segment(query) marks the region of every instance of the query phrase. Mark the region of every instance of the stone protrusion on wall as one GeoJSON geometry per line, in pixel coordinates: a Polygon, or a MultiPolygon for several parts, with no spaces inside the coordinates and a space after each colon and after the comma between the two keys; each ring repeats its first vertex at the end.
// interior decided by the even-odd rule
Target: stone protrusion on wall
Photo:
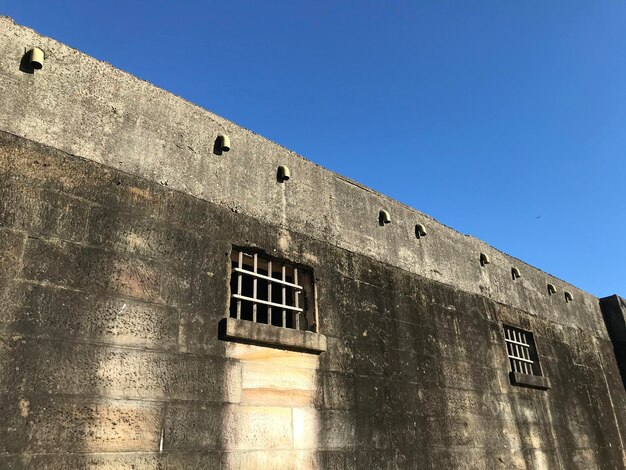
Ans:
{"type": "Polygon", "coordinates": [[[425,230],[425,226],[419,223],[415,225],[415,237],[419,239],[427,235],[426,228],[425,230]]]}
{"type": "Polygon", "coordinates": [[[291,177],[291,175],[290,171],[288,167],[284,165],[280,165],[277,170],[277,178],[279,182],[284,182],[288,181],[291,177]]]}
{"type": "Polygon", "coordinates": [[[226,152],[229,152],[231,148],[230,137],[227,135],[223,135],[221,134],[217,136],[215,141],[214,152],[217,155],[221,155],[226,152]]]}
{"type": "Polygon", "coordinates": [[[391,216],[389,212],[385,210],[380,210],[379,215],[379,224],[382,226],[386,225],[391,223],[391,216]]]}
{"type": "Polygon", "coordinates": [[[43,67],[44,59],[44,51],[36,47],[33,48],[28,51],[28,64],[32,70],[38,70],[43,67]]]}

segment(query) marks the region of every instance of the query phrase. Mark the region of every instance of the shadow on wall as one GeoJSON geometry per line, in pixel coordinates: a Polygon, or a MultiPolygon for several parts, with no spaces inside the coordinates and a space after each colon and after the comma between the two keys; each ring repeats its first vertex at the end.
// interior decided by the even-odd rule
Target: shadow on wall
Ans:
{"type": "Polygon", "coordinates": [[[606,327],[614,349],[615,355],[624,387],[626,387],[626,300],[616,295],[600,298],[600,305],[606,327]]]}
{"type": "Polygon", "coordinates": [[[25,53],[22,57],[20,61],[19,70],[24,73],[30,74],[34,74],[35,70],[37,70],[33,66],[31,62],[31,55],[30,51],[25,53]]]}
{"type": "MultiPolygon", "coordinates": [[[[2,136],[0,152],[11,151],[10,167],[1,167],[0,240],[1,273],[0,376],[1,407],[0,446],[2,468],[80,468],[84,466],[153,467],[210,452],[215,454],[201,460],[209,469],[219,465],[221,411],[225,393],[222,389],[225,362],[212,357],[177,353],[180,312],[189,307],[186,303],[191,270],[176,270],[185,254],[179,238],[168,237],[167,224],[158,220],[162,194],[135,181],[120,181],[120,176],[103,167],[55,152],[49,156],[43,148],[2,136]],[[213,440],[201,440],[191,418],[198,409],[211,409],[210,422],[201,424],[214,435],[213,440]]],[[[187,468],[202,468],[191,461],[187,468]]]]}

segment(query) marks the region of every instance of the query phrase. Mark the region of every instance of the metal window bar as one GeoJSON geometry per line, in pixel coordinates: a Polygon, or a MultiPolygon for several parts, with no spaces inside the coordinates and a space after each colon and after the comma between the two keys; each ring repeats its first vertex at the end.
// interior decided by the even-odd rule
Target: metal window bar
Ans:
{"type": "Polygon", "coordinates": [[[300,305],[299,295],[303,292],[303,286],[299,284],[300,280],[297,268],[291,268],[282,262],[280,270],[280,279],[272,277],[275,269],[271,260],[260,258],[257,253],[249,254],[242,251],[234,251],[232,256],[237,266],[233,268],[233,273],[237,275],[237,292],[231,294],[232,299],[236,299],[236,319],[242,319],[242,302],[250,302],[252,309],[252,322],[258,322],[258,305],[267,305],[267,324],[272,325],[272,308],[280,309],[282,314],[281,327],[300,329],[300,315],[304,313],[304,309],[300,305]],[[267,281],[267,300],[259,298],[258,280],[267,281]],[[281,287],[281,303],[273,301],[273,284],[281,287]],[[252,296],[244,295],[244,281],[252,279],[252,296]],[[294,282],[287,281],[288,268],[292,269],[294,282]],[[267,276],[258,272],[260,268],[264,270],[263,262],[267,262],[267,276]],[[287,312],[289,312],[292,319],[291,327],[287,323],[287,312]],[[244,257],[252,258],[252,262],[248,261],[244,263],[244,257]],[[288,287],[292,289],[293,295],[288,295],[288,287]]]}
{"type": "Polygon", "coordinates": [[[233,294],[232,297],[241,300],[254,302],[258,304],[268,305],[266,306],[281,308],[285,314],[286,318],[286,311],[288,310],[296,312],[303,312],[303,309],[288,305],[262,300],[264,299],[256,299],[249,297],[237,294],[233,294]]]}
{"type": "Polygon", "coordinates": [[[507,357],[509,358],[511,369],[515,372],[517,371],[516,366],[516,364],[510,358],[510,356],[512,352],[512,346],[509,342],[510,337],[509,330],[505,328],[504,332],[505,334],[505,343],[507,351],[507,357]]]}
{"type": "MultiPolygon", "coordinates": [[[[257,292],[258,278],[255,276],[253,276],[253,299],[257,299],[257,292]]],[[[253,273],[257,275],[258,261],[258,255],[255,253],[253,256],[253,273]]],[[[253,322],[257,322],[257,302],[253,302],[252,308],[253,310],[253,322]]]]}
{"type": "Polygon", "coordinates": [[[525,373],[525,366],[523,362],[518,362],[522,355],[521,352],[521,348],[518,341],[517,340],[517,336],[515,331],[511,329],[511,334],[515,342],[512,345],[514,351],[514,355],[517,359],[518,363],[518,367],[522,370],[519,371],[525,373]]]}
{"type": "MultiPolygon", "coordinates": [[[[287,287],[291,287],[297,289],[303,289],[300,285],[279,279],[274,278],[258,273],[244,269],[240,268],[234,268],[235,272],[251,276],[252,277],[269,281],[274,283],[283,285],[287,287]]],[[[271,264],[271,260],[269,263],[271,264]]]]}
{"type": "MultiPolygon", "coordinates": [[[[270,325],[272,324],[272,306],[268,305],[267,314],[267,324],[270,325]]],[[[272,288],[273,282],[268,282],[268,288],[267,297],[268,301],[272,302],[272,288]]],[[[271,281],[272,281],[272,261],[268,259],[268,275],[271,281]]]]}
{"type": "MultiPolygon", "coordinates": [[[[521,343],[523,343],[522,332],[514,332],[520,344],[516,344],[516,347],[519,352],[522,359],[525,359],[522,363],[522,368],[526,374],[532,375],[529,369],[529,363],[525,361],[530,360],[528,356],[529,348],[528,346],[522,346],[521,343]]],[[[531,363],[532,365],[532,360],[531,363]]]]}
{"type": "MultiPolygon", "coordinates": [[[[296,311],[294,315],[295,315],[295,327],[298,331],[300,328],[300,312],[296,311]]],[[[299,309],[299,291],[295,290],[293,296],[294,294],[294,306],[299,309]]],[[[298,272],[297,268],[294,267],[294,282],[297,286],[298,282],[298,272]]]]}
{"type": "MultiPolygon", "coordinates": [[[[520,354],[521,358],[525,359],[526,361],[526,355],[527,347],[522,346],[518,344],[516,344],[516,348],[520,354]]],[[[522,367],[524,373],[528,373],[528,365],[529,364],[524,361],[523,360],[522,367]]],[[[514,332],[517,339],[520,343],[522,342],[521,333],[517,332],[514,332]]]]}
{"type": "MultiPolygon", "coordinates": [[[[241,296],[242,290],[242,273],[238,271],[237,288],[237,294],[241,296]]],[[[241,320],[241,299],[238,299],[237,304],[237,309],[236,318],[241,320]]],[[[238,261],[238,267],[241,272],[243,263],[243,252],[239,252],[238,261]]]]}
{"type": "Polygon", "coordinates": [[[286,304],[286,288],[287,286],[285,285],[286,279],[286,267],[284,263],[282,266],[282,302],[283,306],[282,313],[282,328],[286,328],[287,324],[286,323],[286,310],[284,307],[286,304]]]}
{"type": "Polygon", "coordinates": [[[513,371],[523,373],[530,375],[534,375],[534,361],[530,359],[530,345],[526,338],[526,334],[520,331],[505,327],[505,340],[507,348],[507,353],[513,371]]]}

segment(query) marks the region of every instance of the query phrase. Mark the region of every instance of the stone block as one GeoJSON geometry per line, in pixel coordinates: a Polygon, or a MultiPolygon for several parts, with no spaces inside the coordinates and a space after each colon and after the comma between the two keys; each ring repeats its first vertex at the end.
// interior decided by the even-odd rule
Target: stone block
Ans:
{"type": "Polygon", "coordinates": [[[317,468],[328,470],[356,470],[354,459],[353,451],[338,450],[332,450],[330,451],[324,451],[318,452],[316,456],[317,464],[317,468]]]}
{"type": "Polygon", "coordinates": [[[281,367],[277,368],[271,364],[260,363],[242,363],[242,381],[241,386],[245,389],[265,389],[288,390],[304,390],[309,391],[316,390],[318,383],[316,371],[314,369],[281,367]]]}
{"type": "MultiPolygon", "coordinates": [[[[224,318],[227,314],[230,301],[229,297],[230,291],[228,286],[230,281],[224,259],[216,258],[210,261],[211,266],[206,269],[200,269],[191,273],[189,285],[189,296],[186,300],[187,304],[193,309],[197,310],[201,309],[209,313],[213,318],[217,319],[224,318]]],[[[172,277],[177,276],[184,280],[184,275],[177,270],[172,270],[172,277]]]]}
{"type": "Polygon", "coordinates": [[[165,412],[164,451],[188,454],[192,451],[217,451],[225,448],[224,433],[225,433],[224,422],[225,405],[216,403],[205,403],[199,405],[195,403],[170,403],[167,407],[165,412]]]}
{"type": "Polygon", "coordinates": [[[338,338],[329,336],[327,336],[327,352],[320,356],[320,362],[321,366],[324,370],[341,372],[346,373],[352,373],[354,370],[354,340],[347,335],[338,338]]]}
{"type": "Polygon", "coordinates": [[[527,461],[525,457],[524,451],[517,449],[500,449],[492,451],[487,450],[486,461],[485,460],[486,468],[496,470],[525,470],[529,468],[527,461]]]}
{"type": "Polygon", "coordinates": [[[318,355],[300,352],[274,348],[230,342],[226,342],[226,356],[230,358],[255,365],[261,364],[278,369],[283,367],[294,368],[312,369],[317,370],[320,366],[321,359],[325,355],[318,355]]]}
{"type": "MultiPolygon", "coordinates": [[[[47,454],[25,454],[21,456],[12,456],[5,459],[0,455],[0,468],[9,470],[26,469],[49,470],[104,470],[137,469],[166,470],[169,464],[167,455],[156,453],[106,454],[108,453],[64,454],[49,453],[47,454]]],[[[219,468],[219,456],[218,454],[217,467],[210,468],[219,468]]]]}
{"type": "Polygon", "coordinates": [[[154,262],[130,257],[126,255],[115,255],[111,253],[70,243],[60,242],[50,242],[34,239],[30,239],[26,246],[23,261],[23,277],[28,280],[48,283],[62,287],[81,290],[96,291],[105,291],[115,294],[158,303],[160,299],[160,282],[161,274],[158,265],[154,262]]]}
{"type": "Polygon", "coordinates": [[[242,405],[267,406],[298,407],[321,407],[323,400],[319,390],[293,390],[271,389],[242,389],[240,401],[242,405]]]}
{"type": "Polygon", "coordinates": [[[520,424],[512,420],[499,418],[500,419],[482,419],[474,417],[470,417],[473,423],[477,423],[473,428],[473,438],[475,447],[480,448],[485,448],[489,450],[500,449],[523,449],[524,445],[520,428],[520,424]]]}
{"type": "Polygon", "coordinates": [[[223,454],[223,469],[228,470],[232,469],[263,470],[269,469],[276,470],[314,470],[328,467],[320,467],[318,458],[316,452],[306,451],[258,451],[251,451],[227,452],[223,454]]]}
{"type": "Polygon", "coordinates": [[[516,372],[512,372],[510,378],[511,376],[511,382],[516,385],[526,386],[538,389],[545,390],[550,388],[550,380],[546,377],[524,374],[516,372]]]}
{"type": "Polygon", "coordinates": [[[329,372],[322,375],[321,382],[321,386],[323,390],[324,408],[331,409],[350,409],[354,408],[356,391],[355,386],[355,380],[352,375],[348,375],[329,372]]]}
{"type": "Polygon", "coordinates": [[[47,190],[32,186],[30,181],[18,180],[14,178],[0,189],[0,226],[24,231],[30,234],[48,238],[58,238],[71,241],[82,242],[86,237],[88,216],[90,211],[90,204],[84,201],[59,192],[47,190]]]}
{"type": "Polygon", "coordinates": [[[225,408],[220,431],[223,441],[224,450],[249,450],[264,449],[268,451],[293,448],[294,441],[292,425],[292,408],[278,407],[246,406],[229,405],[225,408]]]}
{"type": "Polygon", "coordinates": [[[8,310],[2,321],[3,327],[16,334],[46,338],[66,338],[77,341],[86,341],[144,348],[169,350],[177,347],[179,324],[179,312],[174,308],[136,300],[70,290],[51,286],[23,282],[15,286],[11,303],[24,306],[10,316],[8,310]]]}
{"type": "Polygon", "coordinates": [[[593,449],[587,448],[580,448],[567,453],[568,460],[572,461],[571,462],[572,468],[577,468],[589,470],[594,470],[602,468],[598,464],[596,454],[593,449]]]}
{"type": "MultiPolygon", "coordinates": [[[[121,213],[114,207],[95,207],[90,214],[88,243],[92,245],[110,249],[120,253],[124,252],[144,258],[157,259],[177,265],[183,265],[197,269],[206,269],[215,264],[214,259],[214,242],[207,237],[202,237],[196,233],[172,225],[167,221],[160,220],[131,213],[121,213]]],[[[190,218],[195,219],[195,214],[185,214],[190,218]]]]}
{"type": "Polygon", "coordinates": [[[213,470],[221,468],[223,454],[218,452],[203,451],[205,452],[179,452],[165,453],[162,459],[164,466],[164,470],[186,470],[190,469],[197,470],[213,470]]]}
{"type": "Polygon", "coordinates": [[[23,392],[33,394],[97,396],[120,398],[162,400],[240,402],[240,371],[237,363],[222,358],[193,356],[178,354],[142,351],[133,349],[98,346],[91,344],[69,344],[50,342],[43,342],[30,346],[29,361],[24,358],[14,363],[25,370],[23,392]],[[30,362],[32,358],[37,358],[35,363],[30,362]]]}
{"type": "Polygon", "coordinates": [[[432,469],[447,468],[453,469],[460,468],[466,469],[475,468],[490,468],[486,449],[460,448],[451,448],[449,449],[441,448],[430,449],[424,456],[424,460],[420,463],[426,468],[432,469]]]}
{"type": "Polygon", "coordinates": [[[440,417],[429,418],[423,421],[424,427],[419,433],[424,435],[429,447],[451,448],[470,447],[474,447],[474,420],[444,416],[440,417]]]}
{"type": "MultiPolygon", "coordinates": [[[[400,412],[409,416],[419,416],[422,411],[422,405],[423,391],[427,384],[419,384],[403,381],[389,381],[384,379],[376,382],[382,402],[380,406],[381,411],[396,414],[400,412]]],[[[362,393],[359,391],[357,396],[361,397],[362,393]]]]}
{"type": "Polygon", "coordinates": [[[547,469],[558,468],[560,464],[559,454],[557,450],[553,449],[530,449],[525,451],[526,459],[532,461],[533,468],[540,469],[547,469]]]}
{"type": "MultiPolygon", "coordinates": [[[[394,470],[402,470],[411,468],[410,465],[403,464],[401,455],[400,457],[397,451],[393,450],[367,449],[368,448],[355,452],[355,468],[360,469],[394,470]]],[[[423,460],[421,460],[419,465],[423,465],[423,460]]]]}
{"type": "Polygon", "coordinates": [[[242,366],[241,379],[241,402],[248,404],[276,406],[297,406],[301,407],[312,406],[321,404],[321,389],[318,385],[317,373],[315,369],[282,367],[278,368],[274,365],[254,362],[244,362],[242,366]]]}
{"type": "Polygon", "coordinates": [[[1,428],[0,441],[3,452],[35,454],[42,453],[133,452],[157,451],[161,432],[161,405],[157,403],[115,400],[111,401],[85,398],[67,398],[47,399],[26,397],[18,400],[3,400],[2,409],[6,427],[1,428]]]}
{"type": "Polygon", "coordinates": [[[223,320],[221,324],[222,337],[225,339],[241,341],[245,343],[249,343],[312,353],[318,354],[327,350],[327,346],[326,337],[321,334],[305,331],[287,328],[282,328],[228,317],[223,320]]]}
{"type": "Polygon", "coordinates": [[[494,410],[486,395],[480,391],[444,388],[439,389],[437,388],[429,387],[423,389],[419,397],[419,413],[423,416],[457,416],[474,415],[488,418],[493,416],[494,410]]]}
{"type": "Polygon", "coordinates": [[[381,377],[385,375],[386,371],[390,369],[388,358],[385,354],[385,348],[384,344],[365,341],[358,337],[354,351],[354,367],[356,375],[365,376],[370,376],[381,377]]]}
{"type": "MultiPolygon", "coordinates": [[[[210,292],[216,292],[216,289],[205,288],[203,292],[198,289],[198,284],[207,284],[212,287],[212,283],[206,282],[205,273],[197,272],[192,272],[183,266],[160,265],[161,274],[160,279],[160,294],[163,303],[182,309],[190,309],[195,305],[194,298],[199,298],[204,300],[203,308],[210,311],[215,309],[215,299],[208,300],[206,295],[210,292]]],[[[220,310],[225,309],[225,303],[221,306],[220,310]]]]}
{"type": "Polygon", "coordinates": [[[293,424],[294,446],[298,449],[351,449],[355,444],[355,423],[354,414],[346,411],[332,410],[318,410],[311,408],[295,408],[293,411],[293,424]]]}
{"type": "Polygon", "coordinates": [[[195,354],[206,355],[215,355],[228,357],[225,352],[227,347],[230,343],[219,340],[218,321],[210,312],[191,310],[182,310],[180,314],[178,345],[179,351],[195,354]]]}
{"type": "Polygon", "coordinates": [[[7,281],[17,276],[21,270],[22,258],[22,254],[26,237],[24,233],[11,230],[0,229],[0,265],[2,269],[0,272],[0,286],[6,288],[8,285],[7,281]]]}

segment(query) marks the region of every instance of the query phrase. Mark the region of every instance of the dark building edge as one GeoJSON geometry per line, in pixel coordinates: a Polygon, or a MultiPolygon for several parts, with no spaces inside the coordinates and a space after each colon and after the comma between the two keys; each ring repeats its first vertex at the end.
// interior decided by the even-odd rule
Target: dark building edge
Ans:
{"type": "Polygon", "coordinates": [[[602,313],[605,324],[614,349],[615,355],[624,386],[626,387],[626,299],[616,295],[613,295],[599,299],[602,313]]]}

